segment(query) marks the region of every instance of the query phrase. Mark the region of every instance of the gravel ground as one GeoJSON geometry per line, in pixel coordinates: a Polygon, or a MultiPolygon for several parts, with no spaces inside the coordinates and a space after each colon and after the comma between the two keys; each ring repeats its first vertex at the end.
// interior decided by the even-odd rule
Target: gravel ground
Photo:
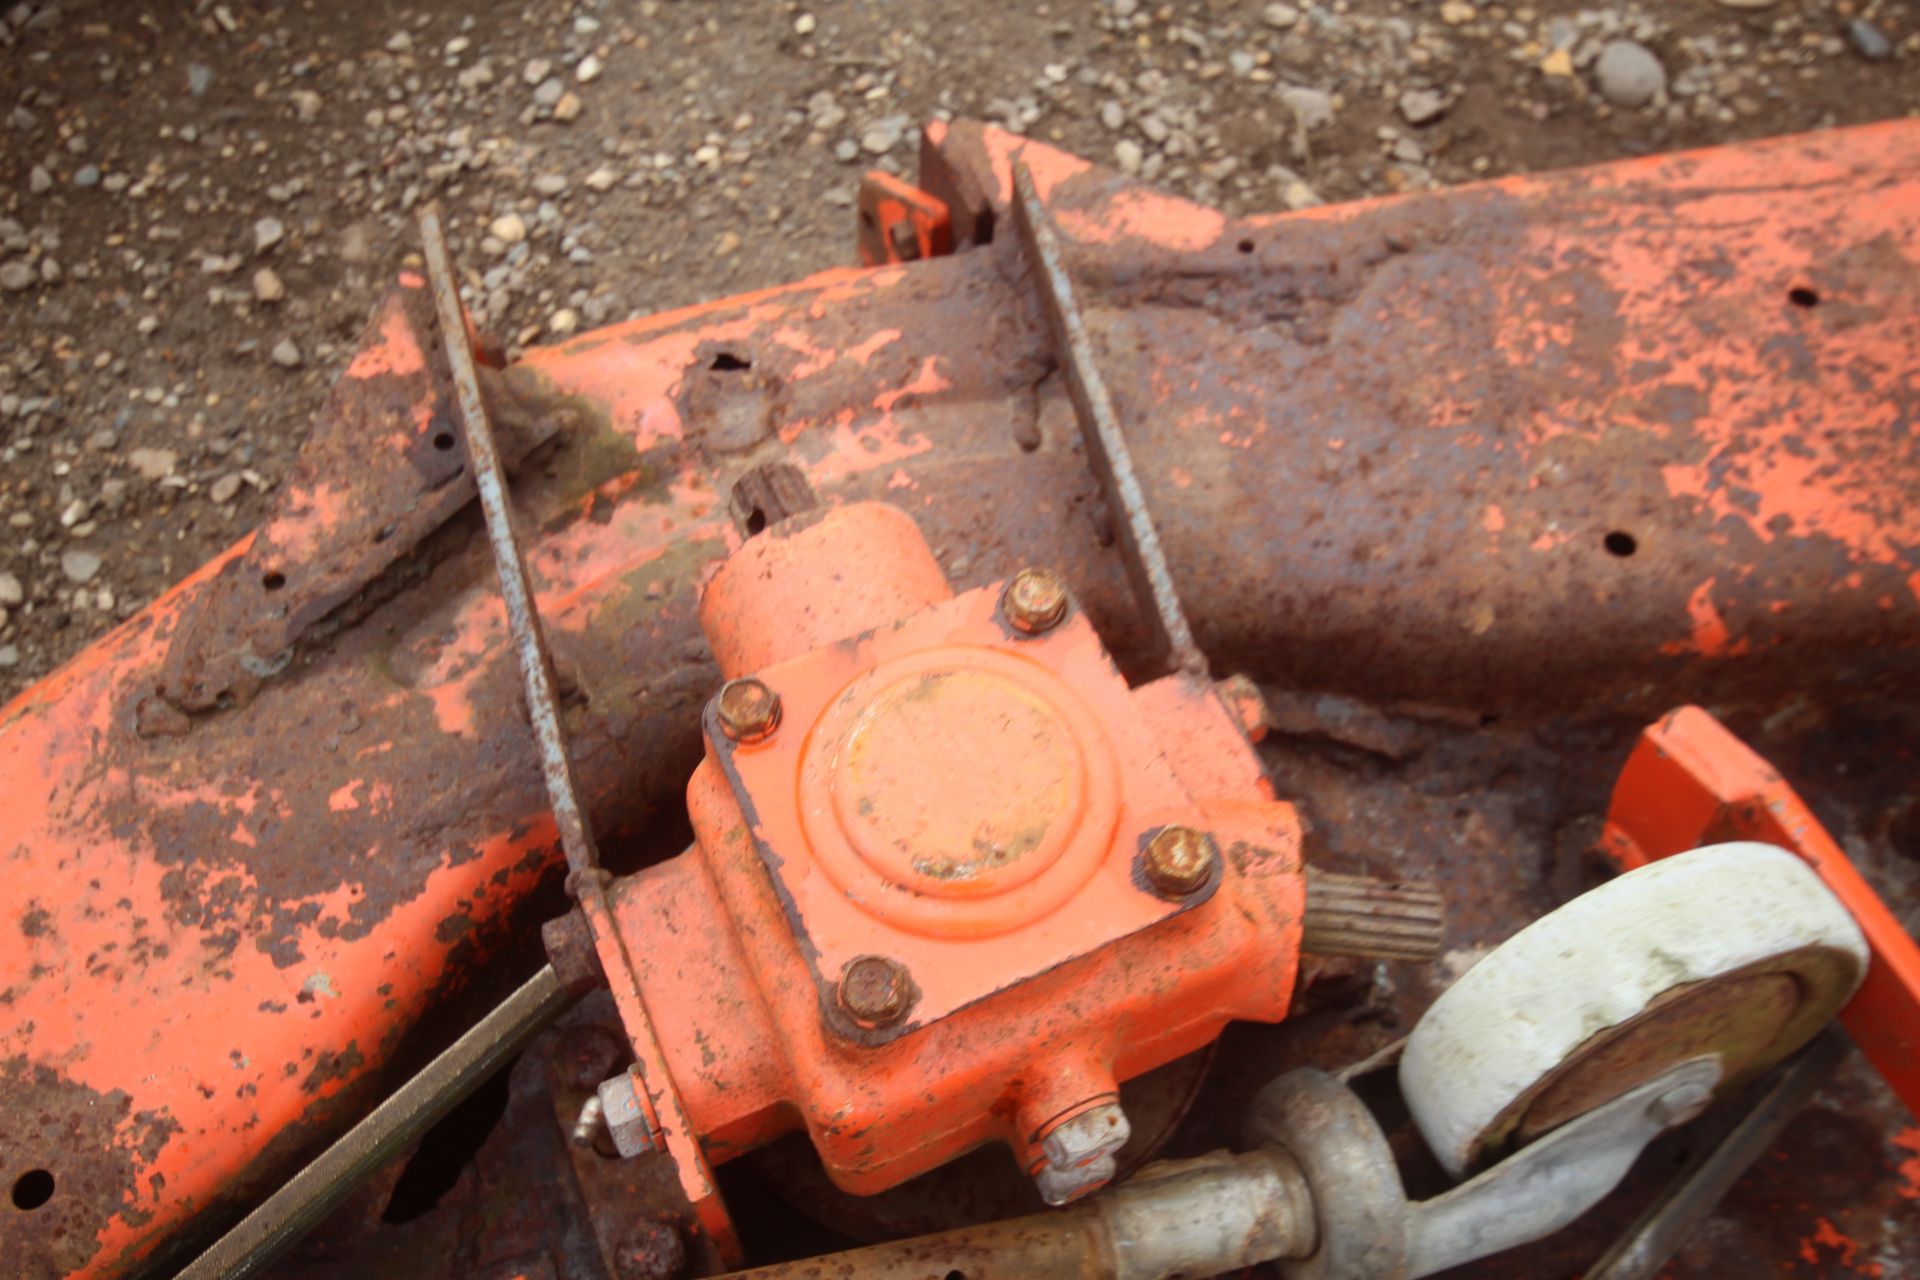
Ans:
{"type": "Polygon", "coordinates": [[[257,522],[384,282],[413,243],[412,210],[441,199],[478,318],[512,345],[777,282],[851,259],[854,182],[867,166],[911,174],[921,120],[983,117],[1235,212],[1291,207],[1920,112],[1920,9],[1896,0],[1675,0],[1671,4],[1369,0],[1052,4],[819,1],[753,3],[556,0],[494,5],[248,0],[27,0],[0,14],[0,661],[0,700],[24,687],[257,522]]]}

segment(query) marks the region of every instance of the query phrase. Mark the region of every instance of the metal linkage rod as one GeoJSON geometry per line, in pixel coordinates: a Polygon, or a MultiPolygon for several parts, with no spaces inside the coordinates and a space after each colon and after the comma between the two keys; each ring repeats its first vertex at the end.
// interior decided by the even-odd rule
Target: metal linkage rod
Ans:
{"type": "Polygon", "coordinates": [[[468,462],[473,474],[503,594],[513,647],[522,675],[526,702],[538,747],[545,788],[573,880],[599,865],[598,851],[577,795],[572,765],[561,723],[550,654],[534,601],[530,579],[513,524],[505,476],[480,389],[455,271],[437,209],[429,209],[419,218],[425,262],[452,377],[468,462]]]}
{"type": "Polygon", "coordinates": [[[1090,461],[1114,512],[1123,557],[1137,598],[1151,608],[1151,630],[1168,668],[1201,677],[1208,673],[1208,663],[1195,641],[1149,510],[1112,397],[1095,360],[1091,338],[1066,265],[1062,242],[1040,200],[1031,172],[1023,161],[1014,161],[1013,220],[1025,244],[1090,461]]]}
{"type": "Polygon", "coordinates": [[[178,1280],[238,1280],[258,1272],[327,1216],[371,1175],[422,1135],[476,1087],[502,1067],[573,1001],[550,967],[546,966],[300,1171],[179,1273],[178,1280]]]}

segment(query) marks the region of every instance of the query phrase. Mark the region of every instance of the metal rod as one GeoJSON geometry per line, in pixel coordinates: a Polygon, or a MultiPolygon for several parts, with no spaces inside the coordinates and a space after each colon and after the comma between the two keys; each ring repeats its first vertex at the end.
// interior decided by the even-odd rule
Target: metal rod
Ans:
{"type": "Polygon", "coordinates": [[[428,275],[451,372],[467,456],[481,504],[506,607],[507,618],[539,754],[548,799],[574,881],[599,864],[598,852],[577,795],[572,764],[560,719],[551,659],[509,506],[506,480],[482,396],[454,270],[437,209],[429,208],[419,220],[428,275]]]}
{"type": "Polygon", "coordinates": [[[1066,265],[1061,241],[1040,199],[1027,164],[1014,161],[1014,220],[1027,248],[1066,383],[1095,473],[1114,512],[1123,558],[1138,599],[1150,607],[1153,636],[1170,669],[1205,677],[1209,666],[1195,641],[1149,510],[1112,397],[1095,360],[1091,338],[1066,265]]]}
{"type": "Polygon", "coordinates": [[[1718,1141],[1705,1146],[1687,1163],[1653,1204],[1622,1234],[1587,1274],[1587,1280],[1646,1280],[1659,1274],[1696,1226],[1714,1209],[1830,1077],[1851,1048],[1851,1042],[1837,1028],[1829,1027],[1795,1058],[1781,1068],[1756,1103],[1733,1124],[1718,1141]]]}
{"type": "Polygon", "coordinates": [[[1159,1280],[1174,1276],[1195,1278],[1237,1271],[1275,1258],[1308,1256],[1316,1245],[1315,1209],[1298,1164],[1283,1150],[1236,1155],[1223,1152],[1147,1167],[1132,1182],[1065,1210],[968,1227],[738,1273],[738,1280],[915,1280],[959,1274],[969,1280],[1159,1280]]]}
{"type": "Polygon", "coordinates": [[[177,1280],[235,1280],[255,1274],[316,1225],[371,1175],[422,1135],[476,1087],[502,1067],[572,1002],[550,966],[541,970],[188,1265],[177,1280]]]}

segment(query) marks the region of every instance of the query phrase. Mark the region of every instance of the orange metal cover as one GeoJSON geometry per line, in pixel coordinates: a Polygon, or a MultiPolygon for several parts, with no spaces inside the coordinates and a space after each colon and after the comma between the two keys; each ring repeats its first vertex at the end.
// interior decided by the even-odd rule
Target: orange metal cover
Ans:
{"type": "Polygon", "coordinates": [[[1043,635],[1028,636],[1005,625],[995,589],[980,589],[857,640],[820,649],[758,673],[782,697],[782,728],[763,742],[735,743],[709,723],[709,747],[725,769],[828,1009],[844,965],[880,950],[912,971],[920,991],[911,1019],[883,1034],[898,1035],[1208,899],[1218,878],[1186,899],[1172,901],[1151,889],[1136,866],[1144,839],[1166,824],[1203,824],[1199,808],[1174,775],[1087,619],[1076,611],[1043,635]]]}

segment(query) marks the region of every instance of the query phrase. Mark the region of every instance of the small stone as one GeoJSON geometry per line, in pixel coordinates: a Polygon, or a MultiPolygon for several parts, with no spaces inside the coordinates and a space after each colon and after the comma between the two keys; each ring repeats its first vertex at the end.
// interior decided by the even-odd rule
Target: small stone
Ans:
{"type": "Polygon", "coordinates": [[[279,243],[285,236],[285,227],[277,218],[267,217],[257,220],[253,227],[254,247],[256,253],[265,253],[279,243]]]}
{"type": "Polygon", "coordinates": [[[1133,139],[1122,139],[1115,144],[1114,153],[1115,161],[1122,172],[1131,175],[1138,174],[1144,161],[1143,147],[1133,139]]]}
{"type": "Polygon", "coordinates": [[[1332,125],[1335,115],[1332,94],[1323,91],[1299,86],[1287,86],[1280,90],[1280,98],[1294,114],[1302,128],[1312,131],[1332,125]]]}
{"type": "Polygon", "coordinates": [[[1723,7],[1737,10],[1748,11],[1762,10],[1773,6],[1778,0],[1717,0],[1723,7]]]}
{"type": "Polygon", "coordinates": [[[803,37],[811,35],[817,29],[817,19],[811,13],[802,13],[795,18],[793,25],[794,33],[803,37]]]}
{"type": "Polygon", "coordinates": [[[566,91],[564,84],[558,77],[549,77],[535,88],[533,96],[537,105],[551,107],[557,103],[566,91]]]}
{"type": "Polygon", "coordinates": [[[1119,102],[1112,100],[1108,100],[1101,105],[1099,113],[1103,125],[1110,130],[1117,131],[1124,127],[1126,117],[1124,110],[1119,102]]]}
{"type": "Polygon", "coordinates": [[[1397,104],[1399,112],[1408,123],[1417,126],[1425,125],[1436,121],[1444,115],[1448,107],[1447,99],[1439,92],[1429,89],[1409,89],[1401,94],[1397,104]]]}
{"type": "Polygon", "coordinates": [[[84,188],[91,188],[100,184],[101,178],[101,172],[98,166],[93,164],[88,164],[82,166],[75,171],[73,178],[74,185],[84,188]]]}
{"type": "Polygon", "coordinates": [[[552,60],[545,58],[535,58],[526,63],[523,72],[523,81],[530,86],[537,86],[547,79],[551,75],[552,67],[552,60]]]}
{"type": "Polygon", "coordinates": [[[129,450],[127,460],[144,480],[157,481],[173,474],[177,459],[175,452],[171,450],[142,447],[129,450]]]}
{"type": "Polygon", "coordinates": [[[1320,206],[1325,202],[1316,191],[1303,181],[1296,179],[1288,184],[1282,195],[1282,200],[1290,210],[1298,210],[1320,206]]]}
{"type": "Polygon", "coordinates": [[[9,572],[0,572],[0,606],[14,607],[23,603],[25,598],[23,588],[17,577],[9,572]]]}
{"type": "Polygon", "coordinates": [[[402,31],[390,37],[385,46],[386,50],[393,53],[402,53],[410,51],[413,46],[413,39],[410,33],[402,31]]]}
{"type": "Polygon", "coordinates": [[[26,261],[14,260],[0,266],[0,287],[11,292],[24,291],[33,285],[37,277],[36,272],[26,261]]]}
{"type": "Polygon", "coordinates": [[[308,90],[295,90],[290,96],[298,121],[305,123],[312,122],[319,114],[324,101],[318,93],[308,90]]]}
{"type": "Polygon", "coordinates": [[[1602,95],[1616,106],[1631,109],[1646,105],[1662,94],[1666,87],[1666,73],[1658,58],[1641,44],[1627,40],[1612,40],[1603,47],[1594,67],[1595,78],[1602,95]]]}
{"type": "Polygon", "coordinates": [[[524,221],[518,214],[510,213],[496,218],[488,224],[488,234],[508,245],[516,244],[526,239],[527,231],[524,221]]]}
{"type": "Polygon", "coordinates": [[[583,101],[573,92],[565,92],[553,106],[553,117],[557,122],[568,123],[577,118],[583,110],[583,101]]]}
{"type": "Polygon", "coordinates": [[[0,646],[0,668],[10,668],[18,665],[21,657],[17,646],[10,644],[5,646],[0,646]]]}
{"type": "Polygon", "coordinates": [[[1878,28],[1863,19],[1855,18],[1846,23],[1846,34],[1851,45],[1860,56],[1871,61],[1881,61],[1892,55],[1892,43],[1878,28]]]}
{"type": "Polygon", "coordinates": [[[742,237],[736,232],[730,230],[722,233],[717,239],[712,254],[717,258],[729,256],[740,248],[742,243],[742,237]]]}
{"type": "Polygon", "coordinates": [[[860,146],[870,154],[879,155],[884,154],[900,143],[903,127],[895,120],[882,120],[868,127],[860,136],[860,146]]]}
{"type": "Polygon", "coordinates": [[[616,185],[619,179],[618,173],[610,168],[603,166],[589,173],[583,181],[588,188],[596,192],[606,192],[616,185]]]}
{"type": "Polygon", "coordinates": [[[36,195],[43,194],[52,188],[53,182],[52,176],[43,166],[35,165],[30,169],[29,180],[29,189],[31,193],[36,195]]]}
{"type": "Polygon", "coordinates": [[[1540,61],[1540,69],[1545,76],[1557,78],[1566,78],[1572,76],[1574,69],[1571,52],[1565,48],[1555,48],[1540,61]]]}
{"type": "Polygon", "coordinates": [[[532,185],[536,193],[544,197],[558,196],[568,189],[569,181],[563,174],[539,174],[534,180],[532,185]]]}
{"type": "Polygon", "coordinates": [[[77,584],[86,584],[96,577],[103,565],[103,558],[95,552],[75,549],[63,552],[61,556],[62,571],[69,580],[77,584]]]}
{"type": "Polygon", "coordinates": [[[299,367],[302,362],[302,356],[299,349],[291,339],[282,339],[271,349],[270,356],[275,365],[290,369],[299,367]]]}
{"type": "Polygon", "coordinates": [[[1448,25],[1457,26],[1471,22],[1478,14],[1473,5],[1463,0],[1444,0],[1440,8],[1441,20],[1448,25]]]}
{"type": "Polygon", "coordinates": [[[575,79],[582,84],[590,83],[601,75],[604,69],[604,64],[599,57],[590,54],[579,62],[575,71],[575,79]]]}
{"type": "Polygon", "coordinates": [[[1269,3],[1262,11],[1263,21],[1270,27],[1281,30],[1291,29],[1299,22],[1301,15],[1300,10],[1292,4],[1284,3],[1269,3]]]}
{"type": "Polygon", "coordinates": [[[284,299],[286,291],[283,283],[274,271],[268,268],[262,268],[253,275],[253,289],[256,300],[264,304],[274,304],[284,299]]]}
{"type": "Polygon", "coordinates": [[[580,319],[578,313],[570,308],[563,308],[553,313],[547,324],[548,331],[556,336],[565,336],[571,334],[578,328],[580,319]]]}
{"type": "Polygon", "coordinates": [[[203,64],[190,64],[187,68],[189,92],[195,97],[203,97],[209,90],[213,82],[213,71],[203,64]]]}
{"type": "Polygon", "coordinates": [[[239,473],[229,473],[215,481],[209,488],[208,495],[211,501],[217,505],[223,505],[231,501],[238,493],[243,481],[239,473]]]}

